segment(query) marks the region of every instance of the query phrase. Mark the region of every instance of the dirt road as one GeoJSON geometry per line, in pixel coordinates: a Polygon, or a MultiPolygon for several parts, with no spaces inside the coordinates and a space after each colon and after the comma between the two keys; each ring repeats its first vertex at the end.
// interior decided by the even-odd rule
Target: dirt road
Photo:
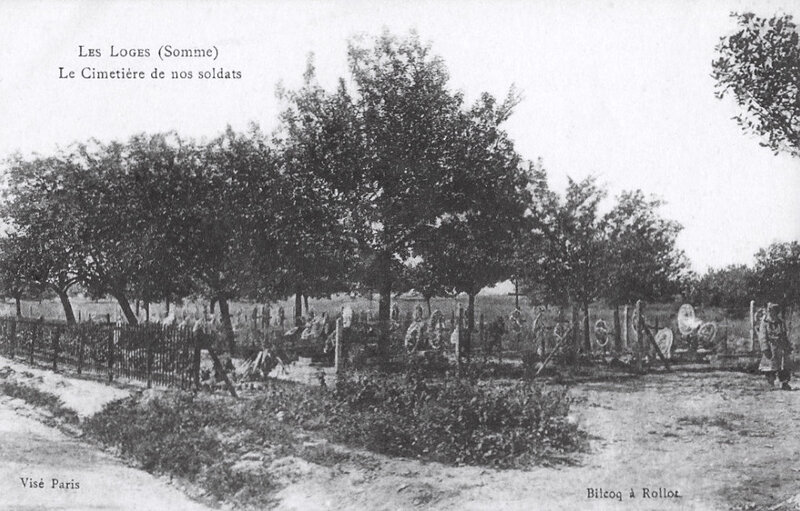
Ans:
{"type": "Polygon", "coordinates": [[[84,511],[93,509],[102,510],[183,510],[198,511],[208,509],[190,500],[182,493],[143,471],[131,468],[85,444],[70,437],[27,416],[32,412],[22,401],[0,395],[0,510],[67,510],[84,511]]]}
{"type": "Polygon", "coordinates": [[[280,510],[333,509],[395,510],[400,509],[483,510],[692,510],[799,509],[800,499],[800,392],[770,391],[758,376],[736,373],[677,373],[609,383],[580,384],[571,391],[580,401],[575,407],[575,416],[592,435],[591,452],[575,459],[575,464],[553,468],[540,467],[527,471],[445,467],[438,464],[377,458],[371,469],[362,466],[337,467],[336,473],[300,481],[283,490],[280,510]]]}

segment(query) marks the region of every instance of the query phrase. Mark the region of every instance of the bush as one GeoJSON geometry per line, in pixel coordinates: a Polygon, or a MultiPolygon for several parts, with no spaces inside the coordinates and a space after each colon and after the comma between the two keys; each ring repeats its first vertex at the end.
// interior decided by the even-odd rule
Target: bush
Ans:
{"type": "Polygon", "coordinates": [[[530,383],[520,383],[502,388],[485,386],[474,380],[453,379],[442,382],[428,382],[413,376],[407,381],[374,375],[338,380],[334,395],[343,405],[329,429],[332,440],[355,444],[385,454],[412,456],[449,463],[464,464],[493,464],[501,466],[512,466],[528,463],[547,453],[573,451],[580,448],[585,436],[567,418],[570,402],[564,390],[544,391],[541,386],[530,383]]]}
{"type": "Polygon", "coordinates": [[[211,419],[217,417],[217,411],[210,410],[208,405],[190,394],[176,393],[167,397],[141,402],[133,397],[111,403],[85,422],[84,429],[87,434],[108,445],[115,446],[124,454],[135,458],[146,471],[167,472],[192,480],[206,467],[211,465],[221,457],[222,450],[220,441],[206,427],[211,419]]]}

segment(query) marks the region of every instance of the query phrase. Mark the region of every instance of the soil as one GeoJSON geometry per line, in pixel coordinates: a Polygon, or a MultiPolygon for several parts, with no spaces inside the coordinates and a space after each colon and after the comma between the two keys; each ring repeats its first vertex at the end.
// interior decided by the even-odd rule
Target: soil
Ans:
{"type": "Polygon", "coordinates": [[[580,401],[574,407],[574,416],[592,436],[590,452],[553,467],[538,467],[528,470],[496,470],[472,467],[447,467],[437,464],[369,456],[331,468],[328,474],[294,483],[280,492],[279,510],[345,509],[382,510],[411,509],[472,510],[561,510],[650,509],[688,510],[800,509],[800,442],[795,433],[800,414],[800,393],[769,389],[765,380],[756,375],[729,372],[673,373],[611,382],[579,384],[570,391],[580,401]],[[607,498],[590,497],[589,488],[596,494],[614,495],[607,498]]]}
{"type": "Polygon", "coordinates": [[[0,510],[63,510],[85,511],[90,509],[105,510],[137,510],[147,511],[176,510],[199,511],[207,508],[190,500],[184,493],[143,471],[132,468],[80,441],[40,422],[42,411],[32,410],[21,400],[0,396],[0,510]],[[31,481],[42,482],[43,488],[29,486],[31,481]],[[23,477],[28,485],[23,485],[23,477]]]}
{"type": "MultiPolygon", "coordinates": [[[[319,464],[287,459],[280,471],[284,488],[274,497],[279,510],[389,510],[412,509],[471,510],[602,510],[606,509],[787,510],[800,508],[800,441],[795,434],[800,415],[800,392],[771,389],[760,375],[731,372],[675,372],[633,378],[573,384],[569,391],[576,400],[571,416],[591,435],[589,451],[548,466],[539,466],[526,470],[497,470],[479,467],[457,467],[387,457],[331,445],[325,447],[340,452],[339,463],[319,464]]],[[[0,509],[115,509],[201,509],[198,505],[156,478],[117,462],[111,457],[21,413],[24,403],[2,396],[0,410],[0,509]],[[22,488],[18,478],[29,474],[33,477],[69,477],[82,480],[82,491],[55,493],[22,488]]],[[[29,381],[57,394],[66,394],[78,389],[94,407],[117,396],[100,382],[80,382],[58,375],[51,381],[37,374],[29,381]]]]}

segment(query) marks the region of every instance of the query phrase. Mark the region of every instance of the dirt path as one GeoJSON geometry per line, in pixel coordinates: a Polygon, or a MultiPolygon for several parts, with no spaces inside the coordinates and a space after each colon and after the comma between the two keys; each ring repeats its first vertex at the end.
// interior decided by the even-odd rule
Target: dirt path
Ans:
{"type": "Polygon", "coordinates": [[[450,468],[436,464],[374,457],[373,467],[340,466],[324,477],[308,478],[283,489],[280,510],[343,509],[540,510],[663,510],[800,509],[800,437],[796,436],[800,415],[800,392],[769,391],[760,377],[736,373],[677,373],[612,383],[582,384],[571,391],[580,401],[575,407],[575,416],[592,435],[591,452],[578,458],[573,466],[502,471],[473,468],[450,468]],[[613,498],[589,497],[589,487],[615,493],[613,498]],[[650,498],[643,495],[643,488],[649,489],[650,498]],[[675,491],[679,497],[665,497],[675,491]]]}
{"type": "MultiPolygon", "coordinates": [[[[438,464],[391,458],[334,447],[350,454],[351,459],[329,468],[299,460],[284,469],[286,487],[276,496],[277,508],[284,511],[433,509],[440,510],[729,510],[800,510],[800,392],[771,391],[760,376],[723,372],[697,373],[676,372],[618,381],[575,385],[570,392],[579,402],[572,408],[575,419],[592,435],[590,452],[576,457],[573,464],[527,470],[496,470],[472,467],[448,467],[438,464]],[[646,487],[652,497],[643,495],[646,487]]],[[[26,404],[0,395],[0,509],[204,509],[181,493],[142,471],[132,469],[90,447],[23,415],[26,404]],[[19,477],[43,478],[47,487],[56,479],[81,482],[81,490],[24,488],[19,477]]],[[[53,382],[39,373],[25,376],[25,381],[69,398],[83,396],[83,414],[89,414],[104,401],[118,397],[100,382],[77,382],[59,375],[53,382]]]]}
{"type": "Polygon", "coordinates": [[[0,510],[67,510],[84,511],[93,509],[104,510],[201,510],[208,509],[192,501],[182,493],[141,470],[131,468],[91,447],[29,417],[30,409],[20,400],[0,395],[0,510]],[[25,481],[43,481],[43,488],[31,488],[23,485],[21,478],[31,478],[25,481]],[[53,489],[53,479],[59,480],[53,489]]]}

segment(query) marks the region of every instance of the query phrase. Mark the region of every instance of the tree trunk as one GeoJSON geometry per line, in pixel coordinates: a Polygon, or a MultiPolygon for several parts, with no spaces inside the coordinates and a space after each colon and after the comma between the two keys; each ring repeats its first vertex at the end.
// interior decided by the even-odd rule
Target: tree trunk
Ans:
{"type": "Polygon", "coordinates": [[[589,311],[589,305],[587,301],[582,304],[583,308],[584,317],[583,321],[584,325],[583,331],[584,337],[584,348],[586,354],[591,355],[592,351],[590,330],[589,311]]]}
{"type": "Polygon", "coordinates": [[[235,346],[235,342],[233,329],[230,314],[228,302],[225,298],[220,297],[218,300],[221,317],[224,340],[230,355],[233,356],[235,346]]]}
{"type": "Polygon", "coordinates": [[[302,310],[302,289],[298,286],[295,293],[295,303],[294,312],[295,322],[295,326],[300,326],[301,322],[302,310]]]}
{"type": "Polygon", "coordinates": [[[580,329],[578,328],[579,320],[579,306],[576,302],[572,302],[572,332],[573,344],[575,353],[578,353],[580,350],[580,329]]]}
{"type": "Polygon", "coordinates": [[[614,330],[615,350],[619,352],[622,352],[621,328],[619,306],[615,304],[613,313],[614,317],[614,330]]]}
{"type": "Polygon", "coordinates": [[[431,308],[431,298],[432,297],[428,296],[424,298],[425,300],[426,305],[427,309],[428,317],[430,317],[432,313],[431,308]]]}
{"type": "Polygon", "coordinates": [[[22,315],[21,302],[20,296],[15,296],[16,314],[17,317],[21,317],[22,315]]]}
{"type": "Polygon", "coordinates": [[[304,293],[303,297],[304,305],[306,313],[306,314],[310,316],[310,312],[308,295],[305,295],[304,293]]]}
{"type": "Polygon", "coordinates": [[[127,322],[132,325],[138,324],[137,317],[132,309],[130,304],[127,299],[124,295],[124,293],[119,292],[117,293],[113,293],[112,295],[118,302],[127,322]]]}
{"type": "Polygon", "coordinates": [[[66,291],[56,290],[64,311],[66,322],[71,325],[76,323],[73,309],[70,302],[69,297],[66,291]]]}
{"type": "Polygon", "coordinates": [[[137,318],[138,318],[140,311],[140,302],[137,298],[135,301],[135,313],[137,318]]]}

